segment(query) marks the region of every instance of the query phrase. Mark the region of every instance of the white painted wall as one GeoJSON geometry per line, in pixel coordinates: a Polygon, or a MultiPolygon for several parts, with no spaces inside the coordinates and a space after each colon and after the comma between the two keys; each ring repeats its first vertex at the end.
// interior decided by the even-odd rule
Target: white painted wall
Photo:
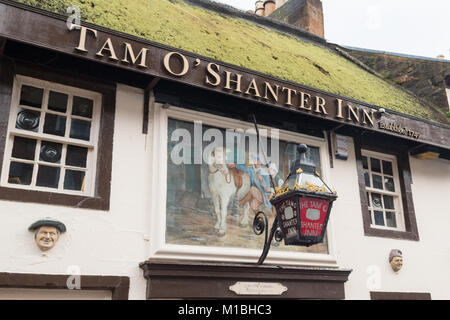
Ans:
{"type": "Polygon", "coordinates": [[[400,240],[376,237],[368,237],[364,235],[356,168],[354,146],[350,143],[348,161],[335,160],[332,172],[333,183],[338,192],[339,198],[335,205],[332,213],[334,221],[335,233],[335,245],[337,252],[338,265],[342,268],[349,268],[353,269],[346,284],[346,299],[370,299],[370,291],[405,292],[430,292],[432,299],[450,299],[450,280],[448,273],[450,262],[450,243],[448,235],[448,230],[450,226],[450,211],[447,202],[450,186],[450,162],[445,160],[421,160],[410,157],[413,184],[412,189],[415,210],[419,233],[420,241],[400,240]],[[388,261],[390,249],[402,249],[404,264],[399,273],[393,272],[388,261]]]}
{"type": "Polygon", "coordinates": [[[109,275],[130,277],[130,299],[145,299],[146,284],[138,265],[148,257],[148,241],[144,240],[146,195],[148,188],[145,172],[148,165],[146,158],[146,136],[142,134],[143,91],[118,84],[114,137],[111,199],[109,212],[66,207],[5,201],[0,201],[0,218],[2,229],[0,233],[0,272],[59,274],[65,274],[70,266],[78,266],[83,275],[109,275]],[[34,234],[28,231],[28,227],[37,220],[49,216],[64,222],[68,231],[62,235],[56,246],[44,256],[34,243],[34,234]]]}
{"type": "MultiPolygon", "coordinates": [[[[2,227],[0,234],[0,272],[65,274],[70,266],[78,266],[83,275],[110,275],[130,277],[130,299],[145,299],[146,282],[138,265],[149,257],[149,223],[150,219],[148,195],[151,191],[150,179],[151,137],[142,134],[143,91],[123,85],[118,85],[115,124],[112,175],[111,208],[109,212],[6,201],[0,201],[0,219],[2,227]],[[66,224],[68,232],[62,235],[56,247],[43,256],[34,243],[33,234],[27,230],[30,223],[48,216],[61,220],[66,224]]],[[[370,299],[368,284],[376,287],[371,291],[430,292],[433,299],[450,299],[450,280],[448,273],[450,262],[450,244],[448,234],[450,223],[450,211],[447,204],[448,193],[450,189],[450,162],[442,160],[427,161],[410,158],[413,182],[412,189],[420,238],[420,242],[364,236],[354,150],[351,138],[348,147],[348,161],[334,160],[334,168],[330,170],[330,183],[338,192],[339,198],[334,207],[330,223],[333,227],[334,246],[339,267],[353,269],[346,286],[346,299],[370,299]],[[388,262],[389,251],[396,247],[404,252],[404,267],[397,275],[392,271],[388,262]]]]}
{"type": "Polygon", "coordinates": [[[450,89],[448,88],[446,88],[446,92],[448,101],[449,111],[450,109],[450,89]]]}

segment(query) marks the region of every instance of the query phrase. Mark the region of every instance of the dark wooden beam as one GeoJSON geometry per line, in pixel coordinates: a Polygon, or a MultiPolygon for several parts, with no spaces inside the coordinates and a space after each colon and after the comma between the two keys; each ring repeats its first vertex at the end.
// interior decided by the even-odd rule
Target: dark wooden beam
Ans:
{"type": "Polygon", "coordinates": [[[0,36],[0,56],[3,56],[4,51],[6,43],[6,39],[5,38],[1,38],[0,36]]]}
{"type": "Polygon", "coordinates": [[[143,124],[142,133],[147,135],[148,131],[149,109],[150,95],[151,92],[161,79],[160,77],[155,77],[148,85],[145,90],[144,97],[143,119],[143,124]]]}

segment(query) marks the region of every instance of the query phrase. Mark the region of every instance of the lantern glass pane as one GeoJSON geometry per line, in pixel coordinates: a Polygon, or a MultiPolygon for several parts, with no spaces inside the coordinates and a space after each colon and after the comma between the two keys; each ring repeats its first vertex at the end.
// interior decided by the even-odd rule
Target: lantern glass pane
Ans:
{"type": "Polygon", "coordinates": [[[297,182],[301,189],[302,188],[311,191],[318,191],[319,188],[322,192],[332,193],[332,191],[328,189],[320,178],[320,177],[311,174],[307,174],[303,173],[298,175],[297,182]]]}

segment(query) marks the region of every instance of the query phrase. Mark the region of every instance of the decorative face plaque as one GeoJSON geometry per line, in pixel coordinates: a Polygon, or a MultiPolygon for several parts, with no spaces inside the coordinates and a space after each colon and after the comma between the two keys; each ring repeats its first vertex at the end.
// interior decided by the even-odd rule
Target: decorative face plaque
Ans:
{"type": "Polygon", "coordinates": [[[236,282],[235,284],[229,287],[229,289],[239,295],[281,295],[289,289],[280,283],[254,282],[236,282]]]}

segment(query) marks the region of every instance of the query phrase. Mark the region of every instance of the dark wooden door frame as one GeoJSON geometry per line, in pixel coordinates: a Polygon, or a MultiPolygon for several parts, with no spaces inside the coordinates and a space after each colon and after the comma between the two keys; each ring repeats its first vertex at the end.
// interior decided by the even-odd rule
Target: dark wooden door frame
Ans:
{"type": "MultiPolygon", "coordinates": [[[[0,273],[0,288],[15,288],[38,289],[68,289],[67,285],[67,281],[71,275],[60,275],[38,274],[6,273],[0,273]]],[[[129,277],[123,276],[108,276],[82,275],[80,277],[81,290],[104,290],[111,291],[112,295],[112,300],[128,300],[129,288],[130,282],[129,277]]]]}
{"type": "Polygon", "coordinates": [[[140,264],[144,272],[144,276],[147,280],[147,299],[232,299],[345,299],[344,284],[352,270],[324,268],[313,268],[290,266],[260,265],[250,264],[177,261],[149,260],[140,264]],[[266,283],[279,283],[289,289],[280,295],[238,295],[229,288],[239,282],[266,283]]]}

